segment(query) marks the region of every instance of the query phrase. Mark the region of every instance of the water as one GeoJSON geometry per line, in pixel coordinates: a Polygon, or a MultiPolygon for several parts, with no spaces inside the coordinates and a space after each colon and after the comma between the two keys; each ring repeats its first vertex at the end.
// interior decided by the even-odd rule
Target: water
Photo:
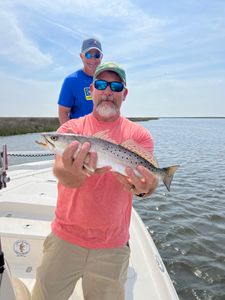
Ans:
{"type": "Polygon", "coordinates": [[[34,142],[41,139],[40,137],[41,137],[39,133],[34,133],[32,134],[27,134],[12,136],[0,137],[0,151],[2,151],[2,145],[5,144],[7,145],[7,149],[9,154],[9,158],[8,159],[9,165],[20,164],[28,162],[45,160],[49,159],[53,159],[53,155],[49,152],[49,157],[46,152],[45,150],[45,154],[43,150],[39,145],[34,142]],[[26,155],[25,157],[21,156],[10,155],[10,152],[14,152],[15,151],[21,151],[27,154],[26,155]],[[40,155],[44,154],[47,156],[40,156],[39,158],[38,153],[40,151],[40,155]],[[37,154],[31,152],[33,151],[37,152],[37,154]]]}
{"type": "MultiPolygon", "coordinates": [[[[155,139],[155,154],[161,167],[176,164],[182,165],[177,171],[171,186],[171,192],[168,192],[162,184],[148,200],[134,200],[134,205],[148,228],[160,253],[181,300],[225,300],[225,129],[225,119],[161,119],[155,121],[143,122],[142,125],[149,129],[155,139]]],[[[7,142],[9,151],[20,150],[42,150],[34,142],[40,134],[28,134],[26,135],[0,138],[0,145],[7,142]]],[[[10,164],[18,163],[18,158],[9,158],[10,164]]],[[[28,161],[28,157],[21,161],[28,161]]]]}

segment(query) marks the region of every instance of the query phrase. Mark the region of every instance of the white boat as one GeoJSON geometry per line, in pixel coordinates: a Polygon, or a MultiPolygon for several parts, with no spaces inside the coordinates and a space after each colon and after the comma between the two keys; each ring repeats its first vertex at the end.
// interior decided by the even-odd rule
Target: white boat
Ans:
{"type": "MultiPolygon", "coordinates": [[[[24,300],[31,299],[30,293],[35,282],[35,278],[36,268],[39,264],[42,256],[42,249],[43,241],[50,231],[50,224],[53,219],[57,193],[56,184],[56,179],[52,173],[52,165],[53,161],[43,161],[12,166],[7,171],[6,164],[6,154],[0,167],[0,178],[2,183],[0,193],[0,228],[1,246],[5,259],[0,266],[0,300],[24,300]],[[10,182],[7,182],[7,176],[10,176],[10,182]]],[[[150,235],[136,211],[133,208],[130,230],[130,240],[131,254],[126,285],[126,300],[174,300],[179,299],[175,289],[162,260],[156,247],[150,235]]],[[[79,282],[69,300],[80,300],[84,299],[82,293],[81,282],[79,282]]]]}

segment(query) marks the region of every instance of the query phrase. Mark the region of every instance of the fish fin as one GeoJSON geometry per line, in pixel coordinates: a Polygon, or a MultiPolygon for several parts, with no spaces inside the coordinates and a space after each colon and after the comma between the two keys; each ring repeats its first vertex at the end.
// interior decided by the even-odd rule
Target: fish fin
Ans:
{"type": "Polygon", "coordinates": [[[154,165],[155,167],[159,168],[159,164],[157,158],[154,156],[153,160],[154,158],[154,165]]]}
{"type": "Polygon", "coordinates": [[[72,129],[66,129],[68,130],[64,133],[69,134],[75,134],[76,136],[77,132],[76,134],[72,129]]]}
{"type": "Polygon", "coordinates": [[[151,153],[142,147],[132,140],[130,139],[131,140],[127,140],[122,143],[121,146],[128,150],[129,150],[135,153],[149,162],[155,166],[158,166],[158,164],[157,162],[151,153]]]}
{"type": "MultiPolygon", "coordinates": [[[[84,163],[83,168],[84,166],[84,170],[85,169],[90,173],[94,173],[95,171],[96,170],[90,167],[84,163]]],[[[90,175],[90,174],[89,173],[89,175],[90,175]]]]}
{"type": "Polygon", "coordinates": [[[90,158],[90,153],[88,153],[84,161],[83,167],[86,171],[86,173],[89,177],[90,175],[91,174],[95,172],[95,169],[94,169],[88,165],[90,158]]]}
{"type": "Polygon", "coordinates": [[[86,171],[85,173],[89,176],[95,172],[95,169],[89,166],[90,156],[90,152],[89,152],[86,157],[84,161],[83,167],[86,171]]]}
{"type": "Polygon", "coordinates": [[[163,179],[163,183],[164,183],[168,191],[170,191],[170,186],[173,179],[174,174],[176,170],[181,166],[179,165],[173,165],[175,166],[166,167],[168,168],[163,168],[163,169],[166,173],[166,174],[163,179]]]}
{"type": "Polygon", "coordinates": [[[108,134],[109,134],[109,130],[103,130],[105,131],[100,131],[94,134],[93,137],[101,139],[115,144],[117,143],[112,139],[110,138],[108,134]]]}

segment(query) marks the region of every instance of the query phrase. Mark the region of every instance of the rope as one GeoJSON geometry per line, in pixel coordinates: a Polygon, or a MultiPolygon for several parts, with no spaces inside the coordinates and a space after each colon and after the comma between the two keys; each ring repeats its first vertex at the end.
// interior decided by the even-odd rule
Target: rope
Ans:
{"type": "Polygon", "coordinates": [[[52,156],[55,154],[51,153],[40,152],[36,151],[38,152],[30,152],[26,153],[22,152],[10,152],[9,151],[8,156],[15,157],[39,157],[52,156]]]}

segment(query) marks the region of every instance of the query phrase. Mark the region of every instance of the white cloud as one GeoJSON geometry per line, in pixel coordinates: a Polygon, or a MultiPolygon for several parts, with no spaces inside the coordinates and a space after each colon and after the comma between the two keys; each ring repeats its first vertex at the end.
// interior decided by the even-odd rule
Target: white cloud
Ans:
{"type": "Polygon", "coordinates": [[[224,4],[220,1],[215,1],[211,6],[209,0],[206,7],[199,3],[184,0],[181,4],[173,0],[168,7],[159,2],[119,0],[105,2],[101,0],[31,0],[5,0],[0,2],[0,61],[2,69],[11,74],[4,77],[1,87],[2,95],[0,101],[6,96],[8,102],[12,102],[15,98],[24,104],[22,112],[33,108],[28,105],[31,96],[36,99],[46,99],[40,103],[41,111],[35,104],[35,111],[29,114],[50,113],[57,108],[57,99],[61,83],[65,75],[82,66],[79,56],[81,42],[85,37],[95,36],[101,40],[103,46],[104,60],[113,60],[124,66],[127,71],[128,85],[130,92],[124,107],[127,114],[134,115],[152,114],[157,115],[179,115],[197,113],[203,115],[212,102],[217,103],[210,112],[217,108],[219,114],[225,114],[223,105],[225,92],[223,85],[216,82],[218,78],[224,79],[224,22],[223,14],[224,4]],[[60,80],[59,84],[46,82],[53,79],[60,80]],[[52,107],[45,107],[53,97],[52,107]],[[26,81],[25,77],[32,79],[26,81]]]}
{"type": "Polygon", "coordinates": [[[30,25],[25,18],[23,21],[23,15],[28,15],[32,23],[43,21],[40,25],[36,25],[35,30],[40,26],[40,31],[42,34],[38,43],[41,43],[41,40],[50,42],[52,46],[57,44],[66,55],[70,55],[74,49],[71,50],[71,41],[68,46],[66,41],[74,39],[80,41],[84,38],[92,35],[97,37],[102,41],[104,48],[107,52],[106,56],[113,60],[120,60],[122,58],[129,61],[136,59],[147,48],[153,43],[161,39],[158,30],[164,25],[164,21],[148,16],[144,10],[127,0],[123,1],[118,0],[111,2],[106,2],[103,0],[91,0],[87,1],[73,0],[57,0],[53,1],[35,0],[30,1],[20,0],[11,2],[6,0],[5,5],[1,3],[1,12],[0,31],[1,38],[4,42],[0,50],[0,54],[5,56],[6,59],[17,64],[24,64],[24,67],[42,68],[52,64],[54,69],[58,57],[51,57],[49,53],[43,53],[41,47],[31,35],[28,37],[23,28],[29,28],[30,25]],[[51,33],[47,32],[43,35],[47,23],[51,24],[51,33]],[[35,22],[36,17],[40,18],[35,22]]]}
{"type": "Polygon", "coordinates": [[[0,37],[1,41],[0,46],[0,56],[4,57],[7,60],[18,65],[24,65],[24,63],[26,67],[31,67],[37,69],[45,67],[53,62],[50,55],[42,53],[36,44],[31,40],[27,37],[25,35],[21,29],[13,12],[0,12],[0,37]]]}

